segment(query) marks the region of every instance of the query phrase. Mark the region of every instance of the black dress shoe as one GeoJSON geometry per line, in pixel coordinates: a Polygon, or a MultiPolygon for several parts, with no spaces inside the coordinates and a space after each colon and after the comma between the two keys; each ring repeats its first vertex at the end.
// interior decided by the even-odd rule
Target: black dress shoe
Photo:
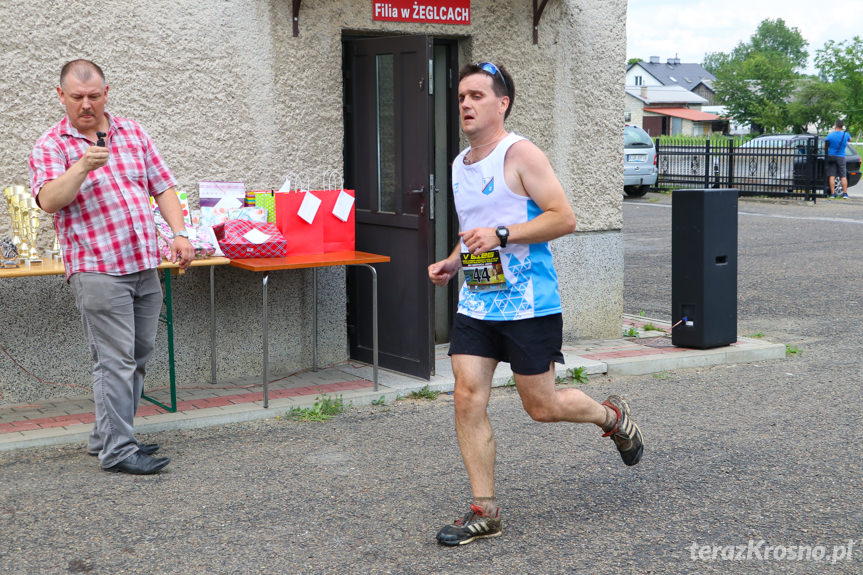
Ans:
{"type": "Polygon", "coordinates": [[[138,451],[146,455],[151,455],[160,449],[160,445],[155,443],[149,444],[139,444],[139,448],[138,451]]]}
{"type": "MultiPolygon", "coordinates": [[[[139,444],[139,448],[138,451],[142,453],[147,455],[151,455],[160,449],[160,445],[155,443],[150,444],[139,444]]],[[[99,452],[92,452],[88,451],[88,455],[93,456],[97,456],[99,452]]]]}
{"type": "Polygon", "coordinates": [[[156,458],[140,452],[139,450],[113,466],[102,469],[109,472],[117,472],[138,475],[156,474],[170,462],[170,458],[156,458]]]}

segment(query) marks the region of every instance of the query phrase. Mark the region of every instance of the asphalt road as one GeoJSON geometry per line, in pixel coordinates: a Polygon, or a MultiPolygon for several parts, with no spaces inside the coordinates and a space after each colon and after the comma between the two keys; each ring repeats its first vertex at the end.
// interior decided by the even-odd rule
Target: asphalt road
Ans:
{"type": "MultiPolygon", "coordinates": [[[[741,200],[739,220],[739,332],[788,344],[795,353],[784,360],[684,370],[637,377],[593,377],[583,389],[598,400],[617,392],[627,395],[647,441],[644,459],[636,468],[625,468],[610,442],[589,426],[535,424],[523,412],[513,389],[494,390],[490,410],[498,442],[498,495],[503,505],[504,536],[453,549],[435,544],[436,529],[465,512],[470,492],[454,436],[451,397],[357,408],[322,424],[277,420],[157,434],[142,439],[159,442],[174,461],[160,476],[134,477],[103,473],[80,445],[0,453],[0,574],[137,573],[391,573],[398,574],[465,573],[546,574],[569,573],[863,573],[863,526],[860,441],[861,261],[863,257],[863,201],[820,201],[815,206],[799,201],[741,200]]],[[[651,194],[640,200],[625,200],[625,311],[670,320],[670,197],[651,194]]]]}
{"type": "Polygon", "coordinates": [[[863,180],[860,180],[856,185],[849,187],[848,192],[850,196],[855,197],[859,197],[863,196],[863,180]]]}

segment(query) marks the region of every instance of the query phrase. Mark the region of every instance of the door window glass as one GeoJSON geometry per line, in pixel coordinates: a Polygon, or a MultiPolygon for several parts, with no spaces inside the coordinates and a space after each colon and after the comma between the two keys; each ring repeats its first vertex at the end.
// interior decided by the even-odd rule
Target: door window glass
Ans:
{"type": "Polygon", "coordinates": [[[394,92],[394,58],[392,54],[376,55],[377,95],[377,130],[378,188],[377,192],[378,200],[378,210],[385,212],[395,212],[395,123],[394,92]]]}

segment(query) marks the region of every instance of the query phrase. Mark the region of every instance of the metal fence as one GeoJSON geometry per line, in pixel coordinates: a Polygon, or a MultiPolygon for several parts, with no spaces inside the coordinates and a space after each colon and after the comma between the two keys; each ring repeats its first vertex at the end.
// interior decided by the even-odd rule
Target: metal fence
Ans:
{"type": "Polygon", "coordinates": [[[677,188],[686,187],[709,188],[737,188],[740,195],[796,197],[814,200],[827,196],[822,154],[818,153],[820,142],[818,136],[802,140],[774,140],[762,142],[751,141],[741,144],[730,138],[714,138],[698,143],[668,139],[656,140],[658,175],[657,188],[677,188]]]}

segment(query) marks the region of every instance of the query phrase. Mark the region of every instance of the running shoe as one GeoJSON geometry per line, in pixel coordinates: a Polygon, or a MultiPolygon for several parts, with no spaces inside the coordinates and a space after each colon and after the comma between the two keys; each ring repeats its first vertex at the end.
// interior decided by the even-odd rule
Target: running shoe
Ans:
{"type": "Polygon", "coordinates": [[[437,533],[437,539],[440,544],[450,546],[463,545],[471,542],[478,538],[496,537],[502,534],[502,524],[497,510],[494,516],[483,514],[483,509],[475,505],[471,505],[470,511],[450,525],[445,526],[437,533]]]}
{"type": "Polygon", "coordinates": [[[839,196],[839,197],[845,199],[849,198],[849,195],[846,193],[844,193],[839,196]]]}
{"type": "Polygon", "coordinates": [[[617,421],[614,427],[603,435],[603,437],[611,437],[620,453],[623,462],[628,466],[636,465],[641,459],[643,452],[643,438],[639,428],[632,420],[629,406],[625,399],[617,395],[612,395],[601,405],[608,406],[617,414],[617,421]]]}

